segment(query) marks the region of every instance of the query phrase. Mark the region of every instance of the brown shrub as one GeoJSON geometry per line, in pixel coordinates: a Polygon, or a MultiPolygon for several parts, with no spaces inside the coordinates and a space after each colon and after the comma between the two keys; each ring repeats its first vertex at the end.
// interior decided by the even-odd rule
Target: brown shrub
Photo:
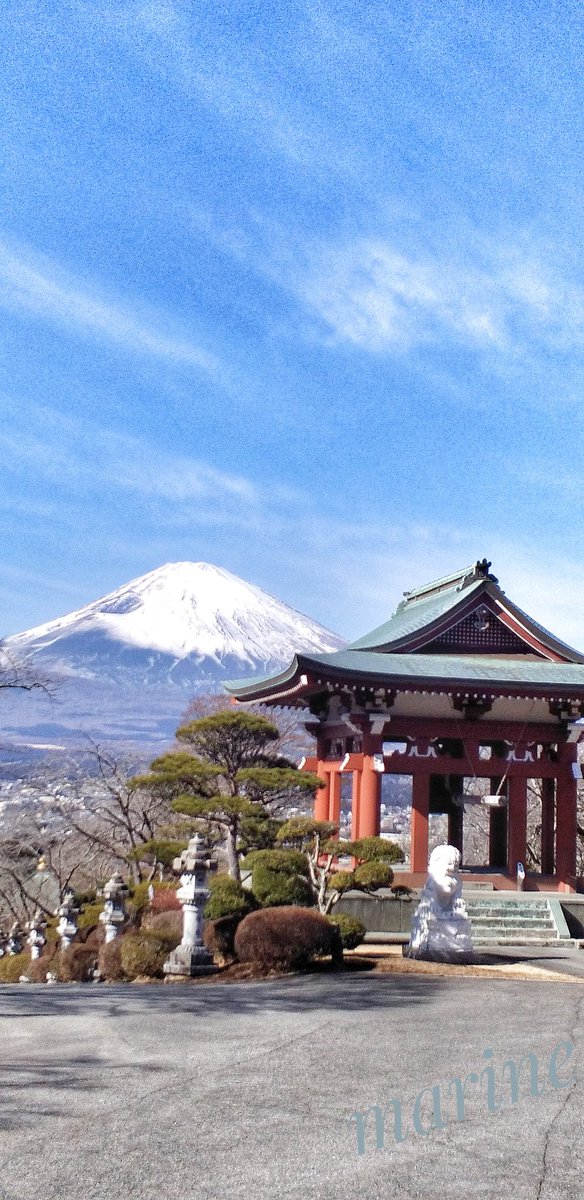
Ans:
{"type": "Polygon", "coordinates": [[[54,947],[45,947],[45,950],[38,959],[31,961],[25,972],[32,983],[42,983],[46,982],[47,970],[54,970],[53,961],[55,957],[54,947]]]}
{"type": "Polygon", "coordinates": [[[203,939],[205,947],[212,953],[215,961],[220,966],[228,965],[236,960],[234,941],[236,931],[243,918],[243,914],[220,917],[213,921],[205,921],[203,939]]]}
{"type": "Polygon", "coordinates": [[[240,962],[250,962],[267,970],[272,969],[286,971],[305,967],[313,958],[330,954],[337,965],[342,964],[342,947],[338,929],[319,913],[295,906],[283,906],[277,908],[261,910],[250,914],[242,920],[236,931],[234,941],[235,951],[240,962]]]}
{"type": "Polygon", "coordinates": [[[91,928],[81,934],[79,939],[82,944],[95,950],[98,951],[105,939],[105,930],[102,924],[91,928]]]}
{"type": "Polygon", "coordinates": [[[141,928],[153,931],[164,936],[175,939],[176,946],[182,939],[183,921],[182,908],[177,910],[173,909],[153,913],[145,917],[141,928]]]}
{"type": "Polygon", "coordinates": [[[98,955],[98,948],[92,948],[80,943],[74,943],[67,948],[59,951],[54,960],[54,966],[59,982],[88,982],[92,977],[92,972],[97,965],[98,955]]]}
{"type": "Polygon", "coordinates": [[[181,906],[176,895],[177,884],[173,881],[172,883],[160,884],[154,886],[154,895],[150,907],[151,912],[154,914],[172,911],[181,911],[181,906]]]}
{"type": "Polygon", "coordinates": [[[166,936],[154,931],[143,929],[135,933],[128,934],[121,938],[121,963],[125,974],[130,980],[140,976],[160,977],[163,972],[163,966],[171,951],[175,948],[176,942],[175,938],[166,936]]]}
{"type": "Polygon", "coordinates": [[[122,982],[126,977],[123,968],[121,958],[121,940],[119,937],[110,942],[102,944],[99,951],[98,965],[101,977],[110,982],[122,982]]]}

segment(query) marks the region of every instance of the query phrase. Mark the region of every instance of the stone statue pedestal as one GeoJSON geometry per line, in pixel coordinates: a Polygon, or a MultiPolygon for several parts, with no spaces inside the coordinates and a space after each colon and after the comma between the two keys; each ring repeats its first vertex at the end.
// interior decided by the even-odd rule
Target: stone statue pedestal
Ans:
{"type": "Polygon", "coordinates": [[[403,949],[404,956],[421,960],[452,963],[470,963],[475,961],[471,932],[471,925],[462,896],[462,888],[459,871],[460,853],[456,848],[449,846],[439,846],[430,855],[429,875],[413,918],[410,941],[403,949]]]}

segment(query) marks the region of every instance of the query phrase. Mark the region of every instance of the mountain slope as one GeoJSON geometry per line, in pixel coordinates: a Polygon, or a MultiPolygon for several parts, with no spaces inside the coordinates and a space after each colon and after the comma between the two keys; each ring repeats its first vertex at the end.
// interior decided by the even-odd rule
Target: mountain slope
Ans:
{"type": "Polygon", "coordinates": [[[222,569],[206,563],[173,562],[138,578],[81,609],[5,640],[8,647],[18,657],[31,656],[35,664],[61,683],[52,707],[41,697],[27,696],[9,707],[18,714],[14,723],[3,728],[14,736],[20,731],[54,739],[64,730],[82,727],[93,736],[141,738],[141,729],[151,743],[154,730],[167,736],[180,717],[189,694],[220,689],[222,680],[286,666],[297,651],[328,652],[346,644],[342,638],[253,585],[222,569]]]}

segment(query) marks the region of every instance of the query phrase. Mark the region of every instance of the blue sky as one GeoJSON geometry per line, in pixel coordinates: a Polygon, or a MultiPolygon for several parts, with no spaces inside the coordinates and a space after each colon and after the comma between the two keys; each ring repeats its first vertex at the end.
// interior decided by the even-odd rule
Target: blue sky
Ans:
{"type": "Polygon", "coordinates": [[[206,560],[231,569],[342,633],[355,636],[386,618],[404,589],[488,555],[507,593],[567,639],[584,646],[584,574],[581,527],[584,359],[584,122],[582,98],[584,27],[576,3],[419,3],[129,2],[13,0],[2,24],[0,279],[0,505],[2,633],[13,633],[60,615],[169,560],[206,560]]]}

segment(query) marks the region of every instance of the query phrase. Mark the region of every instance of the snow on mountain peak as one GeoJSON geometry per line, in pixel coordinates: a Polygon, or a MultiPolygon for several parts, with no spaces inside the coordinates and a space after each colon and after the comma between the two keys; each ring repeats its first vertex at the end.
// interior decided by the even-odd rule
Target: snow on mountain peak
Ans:
{"type": "Polygon", "coordinates": [[[133,580],[94,602],[63,617],[8,639],[15,649],[29,652],[40,651],[66,654],[66,643],[70,638],[95,641],[95,635],[124,647],[132,647],[181,660],[188,656],[212,660],[219,664],[226,658],[235,659],[248,669],[259,664],[290,661],[296,651],[327,652],[345,644],[341,638],[267,593],[226,570],[207,562],[171,562],[133,580]]]}

